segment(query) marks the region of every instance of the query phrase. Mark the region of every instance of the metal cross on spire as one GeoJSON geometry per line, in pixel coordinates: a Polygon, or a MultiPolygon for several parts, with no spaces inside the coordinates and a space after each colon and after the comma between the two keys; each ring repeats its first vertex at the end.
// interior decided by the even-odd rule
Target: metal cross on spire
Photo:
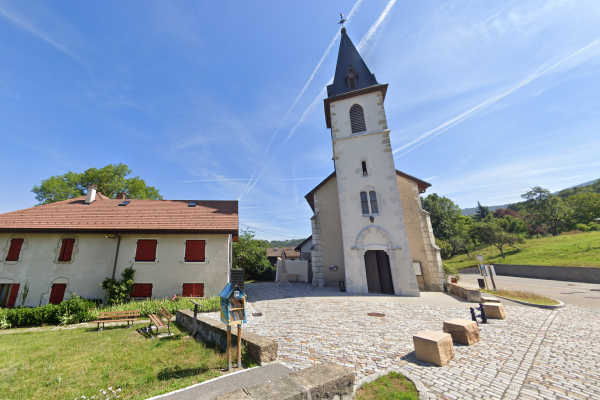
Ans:
{"type": "Polygon", "coordinates": [[[347,19],[346,20],[341,12],[340,14],[341,20],[337,23],[339,24],[343,25],[341,26],[344,27],[344,23],[348,20],[347,19]]]}

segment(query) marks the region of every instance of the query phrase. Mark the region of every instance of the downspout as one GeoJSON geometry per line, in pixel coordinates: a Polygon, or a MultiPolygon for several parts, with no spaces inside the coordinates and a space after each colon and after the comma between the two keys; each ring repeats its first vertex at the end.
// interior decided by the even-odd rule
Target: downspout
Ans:
{"type": "Polygon", "coordinates": [[[116,270],[118,257],[120,244],[121,238],[115,231],[115,234],[114,234],[118,239],[117,246],[114,263],[112,277],[112,279],[115,279],[116,270]]]}

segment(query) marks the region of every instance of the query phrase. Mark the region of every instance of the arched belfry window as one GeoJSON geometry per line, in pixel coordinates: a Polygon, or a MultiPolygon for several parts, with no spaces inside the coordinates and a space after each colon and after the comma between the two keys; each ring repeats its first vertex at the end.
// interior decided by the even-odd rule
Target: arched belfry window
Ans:
{"type": "Polygon", "coordinates": [[[352,133],[364,132],[366,129],[364,113],[363,108],[358,104],[354,104],[350,109],[350,117],[351,127],[352,133]]]}

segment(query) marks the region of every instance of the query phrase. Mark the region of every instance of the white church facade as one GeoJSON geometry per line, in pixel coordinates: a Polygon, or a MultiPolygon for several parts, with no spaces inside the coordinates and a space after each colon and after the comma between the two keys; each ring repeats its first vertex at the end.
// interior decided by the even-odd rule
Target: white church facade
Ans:
{"type": "Polygon", "coordinates": [[[331,129],[331,134],[335,171],[308,194],[306,198],[314,213],[311,219],[313,245],[311,249],[313,280],[315,286],[337,286],[342,280],[348,293],[380,293],[404,296],[420,296],[420,290],[443,290],[442,264],[439,248],[435,245],[429,214],[421,208],[420,196],[431,184],[397,170],[394,162],[384,106],[388,84],[379,84],[364,62],[345,31],[343,27],[334,81],[327,87],[328,97],[324,101],[327,127],[331,129]]]}

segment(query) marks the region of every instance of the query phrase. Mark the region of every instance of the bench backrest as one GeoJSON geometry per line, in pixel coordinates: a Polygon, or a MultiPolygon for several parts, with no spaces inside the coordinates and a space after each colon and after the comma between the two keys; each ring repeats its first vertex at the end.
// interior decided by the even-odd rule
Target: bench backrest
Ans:
{"type": "Polygon", "coordinates": [[[164,318],[165,318],[170,321],[173,317],[173,315],[167,310],[163,307],[161,305],[161,309],[160,312],[164,318]]]}
{"type": "Polygon", "coordinates": [[[99,316],[98,319],[117,319],[124,318],[139,317],[141,311],[139,310],[132,310],[130,311],[117,311],[103,312],[99,312],[99,316]]]}

